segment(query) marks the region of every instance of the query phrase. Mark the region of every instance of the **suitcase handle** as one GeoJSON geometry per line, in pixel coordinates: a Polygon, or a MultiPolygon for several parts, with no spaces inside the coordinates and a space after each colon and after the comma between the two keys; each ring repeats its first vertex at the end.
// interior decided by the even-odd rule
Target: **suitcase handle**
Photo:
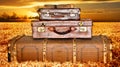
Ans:
{"type": "Polygon", "coordinates": [[[65,14],[57,12],[58,13],[50,13],[50,16],[54,18],[63,18],[65,14]]]}
{"type": "Polygon", "coordinates": [[[48,28],[49,30],[61,35],[67,34],[71,32],[72,31],[76,30],[76,28],[74,27],[50,27],[48,28]]]}

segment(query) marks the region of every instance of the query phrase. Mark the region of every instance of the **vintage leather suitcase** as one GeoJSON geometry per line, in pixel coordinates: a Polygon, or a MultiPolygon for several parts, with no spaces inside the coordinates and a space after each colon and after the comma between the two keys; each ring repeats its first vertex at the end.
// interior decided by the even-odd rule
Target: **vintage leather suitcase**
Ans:
{"type": "Polygon", "coordinates": [[[105,63],[110,61],[111,59],[112,61],[112,55],[111,51],[112,47],[111,42],[106,36],[101,35],[99,36],[93,36],[93,38],[91,39],[38,39],[36,40],[31,37],[33,36],[23,36],[16,38],[15,38],[10,41],[9,40],[9,45],[8,60],[11,61],[15,60],[16,57],[18,62],[27,61],[41,61],[46,62],[44,61],[55,62],[68,62],[66,61],[75,62],[86,62],[90,61],[97,62],[103,62],[105,63]]]}
{"type": "Polygon", "coordinates": [[[80,8],[41,8],[37,11],[39,15],[39,19],[42,20],[80,20],[80,8]]]}
{"type": "Polygon", "coordinates": [[[33,21],[32,24],[32,32],[33,38],[91,38],[92,36],[92,21],[89,19],[83,19],[85,20],[77,21],[33,21]]]}

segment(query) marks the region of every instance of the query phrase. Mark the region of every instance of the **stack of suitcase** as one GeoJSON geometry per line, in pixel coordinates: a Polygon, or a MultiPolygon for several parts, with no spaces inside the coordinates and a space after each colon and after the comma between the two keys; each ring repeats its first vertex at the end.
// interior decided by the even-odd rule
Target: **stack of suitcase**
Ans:
{"type": "Polygon", "coordinates": [[[33,30],[32,36],[18,36],[9,41],[9,46],[8,57],[8,61],[11,61],[11,57],[12,59],[15,55],[18,61],[18,62],[31,60],[33,61],[38,60],[36,61],[40,61],[47,62],[45,61],[60,62],[64,62],[68,61],[73,62],[86,62],[90,61],[99,62],[103,62],[105,63],[111,60],[111,55],[112,57],[110,50],[111,48],[110,41],[107,37],[102,35],[98,36],[93,36],[92,38],[92,20],[88,19],[80,19],[80,9],[78,8],[73,8],[73,6],[69,5],[46,5],[46,8],[42,8],[38,10],[39,18],[39,20],[36,20],[32,22],[32,32],[33,30]],[[17,54],[14,54],[15,53],[17,54]]]}
{"type": "MultiPolygon", "coordinates": [[[[80,21],[80,8],[70,8],[71,6],[68,8],[68,5],[66,9],[65,7],[67,6],[55,5],[56,6],[53,8],[48,7],[50,8],[46,8],[40,9],[39,8],[38,13],[40,17],[38,21],[37,20],[32,23],[33,38],[91,38],[92,22],[92,20],[88,19],[81,19],[80,21]],[[62,8],[63,6],[64,8],[62,8]]],[[[50,7],[53,7],[54,5],[52,6],[50,7]]]]}

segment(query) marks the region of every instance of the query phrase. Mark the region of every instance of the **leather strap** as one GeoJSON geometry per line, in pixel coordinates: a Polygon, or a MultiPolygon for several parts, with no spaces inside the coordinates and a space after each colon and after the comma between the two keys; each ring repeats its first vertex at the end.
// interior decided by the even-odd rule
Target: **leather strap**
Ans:
{"type": "Polygon", "coordinates": [[[15,54],[16,56],[15,52],[16,54],[15,49],[15,45],[17,44],[15,44],[17,40],[18,40],[22,37],[26,35],[19,35],[15,37],[10,40],[8,46],[8,62],[11,62],[11,60],[15,60],[15,54]]]}
{"type": "Polygon", "coordinates": [[[107,48],[106,45],[107,47],[104,36],[101,36],[103,41],[103,59],[104,63],[107,63],[107,48]]]}
{"type": "Polygon", "coordinates": [[[43,61],[46,62],[46,51],[47,39],[44,39],[43,44],[43,61]]]}
{"type": "Polygon", "coordinates": [[[73,39],[73,63],[76,63],[76,43],[75,40],[77,39],[73,39]]]}

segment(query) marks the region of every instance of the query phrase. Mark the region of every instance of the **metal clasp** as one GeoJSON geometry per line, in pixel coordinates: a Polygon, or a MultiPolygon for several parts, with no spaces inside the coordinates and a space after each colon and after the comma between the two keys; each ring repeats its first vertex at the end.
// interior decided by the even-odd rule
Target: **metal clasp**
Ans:
{"type": "Polygon", "coordinates": [[[87,27],[81,27],[79,28],[80,32],[87,32],[87,27]]]}
{"type": "Polygon", "coordinates": [[[45,28],[43,27],[38,27],[37,30],[39,32],[45,32],[45,28]]]}
{"type": "Polygon", "coordinates": [[[45,24],[43,23],[42,22],[41,27],[38,27],[37,30],[39,32],[45,32],[45,24]]]}

